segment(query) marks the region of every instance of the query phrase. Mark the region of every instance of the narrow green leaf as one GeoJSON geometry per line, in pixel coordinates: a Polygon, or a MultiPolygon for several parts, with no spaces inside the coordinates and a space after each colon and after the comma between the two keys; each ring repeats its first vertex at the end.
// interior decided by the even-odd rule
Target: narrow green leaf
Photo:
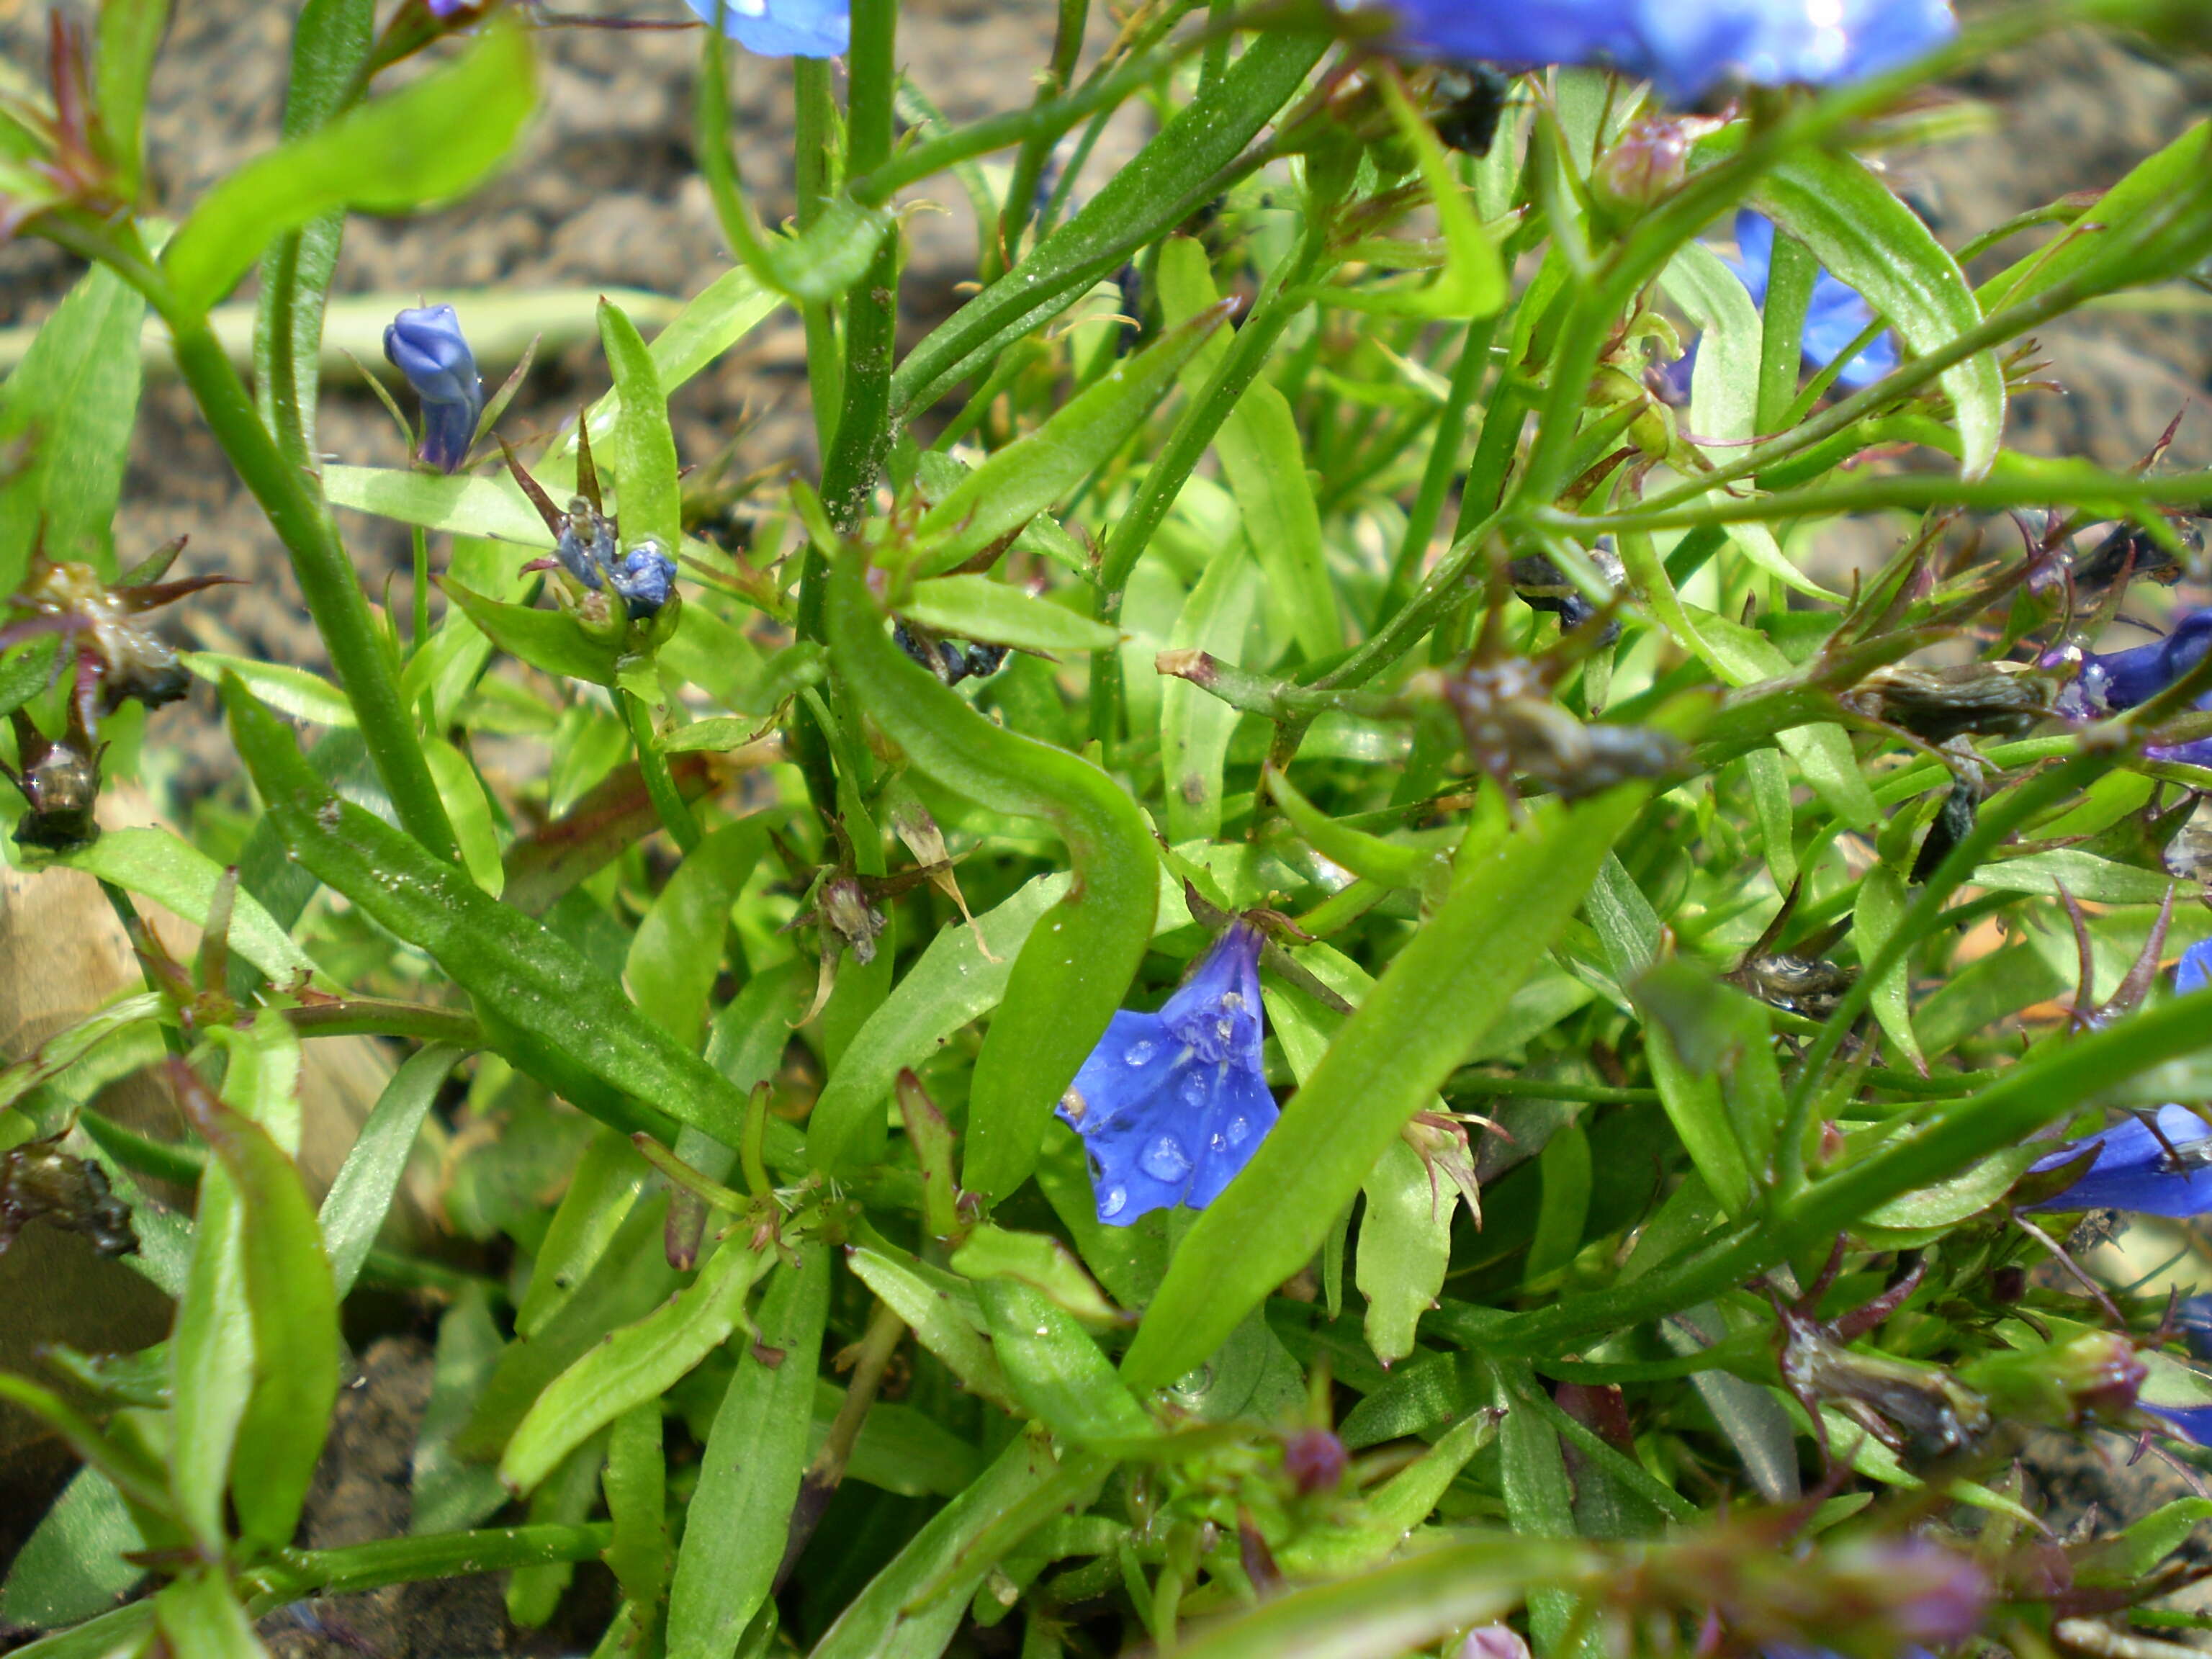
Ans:
{"type": "Polygon", "coordinates": [[[32,1415],[52,1431],[77,1457],[97,1470],[134,1502],[158,1514],[170,1512],[169,1498],[157,1469],[133,1448],[105,1433],[52,1390],[12,1373],[0,1372],[0,1400],[32,1415]]]}
{"type": "Polygon", "coordinates": [[[616,985],[558,934],[496,900],[374,815],[336,797],[301,756],[292,737],[233,681],[223,688],[235,741],[282,836],[305,867],[399,937],[428,953],[477,1004],[495,1048],[577,1104],[626,1131],[644,1128],[673,1138],[663,1112],[733,1146],[741,1133],[746,1103],[726,1079],[637,1012],[616,985]],[[659,1109],[634,1106],[631,1095],[659,1109]]]}
{"type": "Polygon", "coordinates": [[[421,1127],[462,1050],[450,1046],[431,1043],[408,1059],[387,1082],[322,1203],[319,1217],[338,1297],[342,1299],[350,1289],[368,1256],[403,1176],[421,1127]]]}
{"type": "Polygon", "coordinates": [[[1433,1176],[1414,1148],[1401,1139],[1388,1147],[1363,1186],[1366,1200],[1355,1260],[1355,1284],[1367,1301],[1364,1331],[1375,1358],[1388,1365],[1413,1353],[1418,1322],[1441,1291],[1450,1255],[1450,1225],[1457,1200],[1453,1189],[1433,1176]]]}
{"type": "Polygon", "coordinates": [[[459,197],[502,162],[536,104],[535,75],[528,29],[515,22],[501,21],[484,29],[465,56],[394,94],[366,103],[307,136],[293,139],[233,173],[203,198],[166,247],[161,260],[179,304],[189,312],[204,311],[229,293],[272,238],[340,207],[397,213],[459,197]]]}
{"type": "Polygon", "coordinates": [[[632,1608],[656,1608],[667,1573],[666,1474],[660,1403],[656,1398],[631,1407],[616,1419],[609,1436],[607,1460],[601,1480],[612,1525],[612,1538],[604,1557],[632,1608]]]}
{"type": "Polygon", "coordinates": [[[726,1659],[769,1595],[786,1551],[788,1526],[808,1453],[808,1423],[828,1308],[830,1250],[817,1240],[800,1244],[799,1265],[776,1267],[760,1304],[758,1343],[744,1342],[708,1434],[671,1588],[666,1638],[669,1659],[726,1659]]]}
{"type": "MultiPolygon", "coordinates": [[[[223,868],[167,830],[146,828],[108,830],[89,846],[56,861],[151,899],[195,925],[204,927],[223,868]]],[[[235,895],[228,939],[231,949],[281,987],[289,987],[315,977],[314,965],[250,893],[241,888],[235,895]]]]}
{"type": "Polygon", "coordinates": [[[171,1395],[178,1418],[194,1425],[191,1434],[179,1437],[170,1453],[170,1482],[181,1517],[204,1547],[222,1548],[227,1538],[223,1504],[236,1437],[252,1386],[253,1337],[246,1285],[241,1218],[228,1172],[217,1162],[202,1173],[191,1258],[169,1346],[171,1395]]]}
{"type": "Polygon", "coordinates": [[[0,1620],[32,1630],[75,1624],[112,1610],[143,1575],[143,1568],[121,1558],[147,1547],[130,1508],[115,1485],[95,1468],[80,1468],[18,1550],[0,1587],[0,1620]]]}
{"type": "Polygon", "coordinates": [[[1591,1154],[1589,1139],[1578,1124],[1569,1121],[1555,1130],[1537,1158],[1541,1190],[1539,1212],[1524,1268],[1524,1281],[1532,1282],[1568,1265],[1579,1252],[1589,1224],[1591,1187],[1591,1154]]]}
{"type": "Polygon", "coordinates": [[[419,1535],[460,1530],[477,1524],[501,1507],[508,1498],[492,1466],[463,1462],[454,1455],[453,1441],[465,1425],[499,1358],[503,1340],[490,1311],[490,1297],[484,1285],[473,1281],[463,1288],[439,1324],[429,1397],[412,1456],[410,1533],[419,1535]]]}
{"type": "MultiPolygon", "coordinates": [[[[1787,155],[1762,176],[1751,198],[1751,204],[1808,245],[1829,271],[1865,296],[1916,353],[1930,354],[1982,323],[1982,307],[1954,260],[1918,218],[1864,164],[1838,150],[1802,150],[1787,155]]],[[[1952,400],[1962,447],[1960,475],[1971,480],[1987,474],[2002,441],[2006,409],[2005,375],[1994,351],[1984,351],[1943,372],[1939,382],[1952,400]]]]}
{"type": "Polygon", "coordinates": [[[769,842],[760,820],[746,818],[713,831],[689,853],[641,921],[630,944],[623,979],[639,1008],[679,1043],[696,1050],[705,1032],[708,999],[720,969],[732,907],[769,842]]]}
{"type": "Polygon", "coordinates": [[[478,595],[455,580],[440,581],[439,588],[454,601],[475,626],[499,648],[546,673],[611,687],[617,684],[625,657],[621,644],[587,634],[576,618],[565,611],[508,604],[478,595]]]}
{"type": "MultiPolygon", "coordinates": [[[[1218,428],[1212,442],[1243,517],[1246,539],[1267,580],[1263,592],[1270,616],[1279,619],[1310,660],[1327,657],[1341,648],[1343,626],[1322,550],[1321,523],[1299,432],[1287,398],[1265,379],[1255,379],[1218,428]]],[[[1159,262],[1162,295],[1170,317],[1205,318],[1218,302],[1204,252],[1196,240],[1179,237],[1164,244],[1159,262]]],[[[1212,339],[1183,373],[1186,391],[1195,398],[1229,352],[1228,338],[1212,339]]]]}
{"type": "Polygon", "coordinates": [[[657,539],[672,556],[683,544],[677,452],[664,394],[652,356],[629,317],[610,301],[601,300],[599,313],[601,337],[619,399],[612,453],[620,494],[620,517],[624,544],[631,546],[647,536],[657,539]]]}
{"type": "Polygon", "coordinates": [[[1103,1457],[1076,1449],[1056,1450],[1044,1437],[1029,1433],[1016,1438],[965,1492],[939,1510],[888,1565],[871,1579],[817,1644],[811,1659],[938,1659],[966,1616],[970,1599],[994,1568],[1042,1524],[1063,1513],[1079,1513],[1093,1501],[1113,1466],[1103,1457]]]}
{"type": "Polygon", "coordinates": [[[265,1652],[225,1575],[219,1568],[201,1568],[164,1586],[154,1598],[155,1613],[167,1649],[179,1659],[265,1659],[265,1652]]]}
{"type": "Polygon", "coordinates": [[[535,1256],[531,1279],[515,1314],[516,1334],[526,1340],[536,1336],[597,1267],[641,1195],[651,1169],[626,1137],[603,1127],[588,1142],[535,1256]]]}
{"type": "Polygon", "coordinates": [[[465,869],[481,889],[495,899],[502,891],[505,875],[491,803],[474,764],[453,744],[441,737],[426,736],[422,741],[425,759],[454,832],[465,869]]]}
{"type": "Polygon", "coordinates": [[[338,1382],[337,1299],[319,1224],[296,1170],[266,1130],[179,1078],[179,1095],[189,1119],[221,1162],[237,1193],[247,1302],[252,1314],[254,1383],[233,1458],[232,1493],[243,1538],[270,1548],[289,1543],[322,1445],[338,1382]]]}
{"type": "Polygon", "coordinates": [[[1200,1217],[1182,1244],[1124,1361],[1124,1372],[1139,1389],[1164,1385],[1202,1362],[1243,1316],[1306,1262],[1402,1126],[1477,1045],[1579,905],[1606,853],[1640,805],[1643,791],[1628,787],[1563,810],[1542,811],[1504,839],[1463,849],[1451,896],[1399,954],[1288,1106],[1244,1172],[1200,1217]]]}
{"type": "Polygon", "coordinates": [[[107,154],[118,172],[118,193],[127,201],[136,198],[143,165],[143,122],[148,85],[168,19],[167,0],[103,0],[100,7],[93,69],[99,125],[107,154]]]}
{"type": "Polygon", "coordinates": [[[226,673],[234,674],[262,701],[291,718],[331,726],[352,727],[357,724],[351,705],[338,688],[319,675],[288,665],[264,663],[218,653],[188,651],[179,653],[179,660],[197,677],[218,687],[226,673]]]}
{"type": "Polygon", "coordinates": [[[1113,1365],[1079,1322],[1028,1285],[1008,1278],[984,1280],[977,1286],[996,1353],[1016,1396],[1026,1412],[1064,1441],[1084,1444],[1150,1438],[1156,1431],[1149,1417],[1126,1387],[1113,1365]]]}
{"type": "MultiPolygon", "coordinates": [[[[1516,1396],[1538,1386],[1524,1366],[1504,1362],[1492,1364],[1497,1403],[1506,1413],[1499,1430],[1500,1464],[1508,1521],[1516,1534],[1532,1539],[1572,1540],[1577,1534],[1570,1484],[1557,1431],[1543,1415],[1516,1396]]],[[[1574,1616],[1574,1598],[1557,1589],[1530,1589],[1528,1598],[1533,1647],[1545,1659],[1569,1659],[1560,1644],[1574,1616]]]]}
{"type": "Polygon", "coordinates": [[[1121,641],[1115,630],[1068,609],[984,575],[972,574],[937,578],[917,582],[901,607],[902,614],[942,633],[963,639],[1042,652],[1114,649],[1121,641]]]}
{"type": "Polygon", "coordinates": [[[501,1478],[520,1492],[533,1489],[572,1451],[632,1406],[659,1397],[745,1322],[744,1304],[751,1288],[773,1260],[771,1250],[755,1250],[732,1237],[702,1267],[695,1282],[664,1306],[596,1346],[545,1388],[508,1442],[501,1462],[501,1478]]]}
{"type": "Polygon", "coordinates": [[[146,307],[143,297],[104,265],[87,272],[40,328],[28,351],[0,389],[0,446],[28,441],[28,453],[0,471],[0,593],[13,594],[22,586],[34,544],[42,539],[49,557],[88,562],[110,577],[117,571],[110,527],[118,502],[142,385],[137,340],[146,307]]]}
{"type": "Polygon", "coordinates": [[[1127,1316],[1106,1299],[1066,1247],[1050,1234],[1011,1231],[986,1223],[975,1226],[950,1259],[952,1269],[963,1277],[976,1280],[1010,1280],[1025,1284],[1055,1307],[1089,1325],[1106,1329],[1124,1323],[1127,1316]]]}
{"type": "MultiPolygon", "coordinates": [[[[1224,771],[1229,744],[1240,716],[1237,710],[1181,678],[1167,676],[1161,689],[1159,732],[1170,842],[1216,839],[1221,831],[1224,771]]],[[[1170,649],[1200,649],[1235,665],[1241,659],[1259,594],[1258,575],[1240,543],[1231,541],[1215,551],[1178,616],[1169,641],[1170,649]]]]}
{"type": "Polygon", "coordinates": [[[929,1267],[880,1239],[871,1237],[851,1251],[848,1259],[856,1276],[911,1327],[919,1343],[947,1367],[967,1390],[1009,1411],[1021,1410],[1004,1370],[981,1331],[984,1323],[974,1285],[938,1268],[929,1267]]]}
{"type": "MultiPolygon", "coordinates": [[[[1903,881],[1888,865],[1876,865],[1863,879],[1854,915],[1854,934],[1864,961],[1880,955],[1901,927],[1908,903],[1903,881]]],[[[1874,988],[1871,1008],[1885,1035],[1916,1070],[1925,1075],[1928,1066],[1912,1024],[1907,964],[1900,962],[1874,988]]]]}

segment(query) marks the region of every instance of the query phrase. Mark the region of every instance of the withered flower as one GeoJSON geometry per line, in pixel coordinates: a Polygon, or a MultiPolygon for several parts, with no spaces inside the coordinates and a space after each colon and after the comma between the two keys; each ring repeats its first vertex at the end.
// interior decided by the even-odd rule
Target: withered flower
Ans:
{"type": "Polygon", "coordinates": [[[139,1247],[129,1206],[113,1195],[106,1171],[98,1164],[62,1152],[56,1139],[30,1142],[0,1154],[0,1252],[7,1249],[24,1225],[34,1221],[84,1235],[101,1255],[113,1257],[136,1253],[139,1247]]]}

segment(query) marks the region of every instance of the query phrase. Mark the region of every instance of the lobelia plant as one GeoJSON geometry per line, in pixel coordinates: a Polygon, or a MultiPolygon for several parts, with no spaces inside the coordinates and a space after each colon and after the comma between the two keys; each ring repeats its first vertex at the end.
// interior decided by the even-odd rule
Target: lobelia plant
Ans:
{"type": "Polygon", "coordinates": [[[950,123],[903,71],[896,0],[700,0],[693,153],[730,254],[652,334],[602,296],[594,396],[532,429],[488,399],[455,307],[389,300],[384,349],[422,406],[411,456],[327,453],[316,424],[326,300],[349,219],[453,202],[505,165],[539,97],[541,15],[510,0],[301,6],[282,140],[191,202],[159,199],[143,143],[161,0],[101,0],[90,34],[57,23],[46,92],[0,81],[0,227],[78,256],[84,273],[0,391],[0,799],[23,880],[97,878],[138,950],[146,984],[0,1066],[0,1246],[50,1227],[143,1274],[174,1307],[167,1340],[130,1355],[57,1349],[0,1388],[80,1460],[0,1583],[0,1622],[25,1654],[236,1656],[343,1625],[351,1593],[497,1572],[516,1641],[614,1656],[1523,1655],[2164,1652],[2201,1497],[2117,1528],[2036,1510],[2014,1465],[2067,1434],[2203,1470],[2212,1402],[2196,1255],[2123,1279],[2091,1242],[2205,1212],[2206,878],[2188,831],[2212,734],[2203,610],[2112,651],[2106,629],[2205,570],[2189,530],[2212,483],[2159,453],[2130,472],[2007,447],[2038,328],[2099,301],[2172,301],[2212,259],[2212,125],[2176,133],[2110,186],[1947,246],[1872,163],[1923,128],[1923,88],[2075,24],[2203,49],[2195,0],[2058,0],[1954,16],[1939,0],[1533,0],[1523,5],[1059,4],[1049,61],[996,112],[950,123]],[[324,651],[286,664],[178,647],[206,576],[162,580],[175,548],[119,572],[114,543],[148,320],[290,561],[324,651]],[[437,1334],[403,1532],[336,1548],[302,1546],[351,1452],[330,1425],[368,1341],[409,1320],[437,1334]],[[804,331],[818,459],[686,453],[669,400],[788,307],[804,331]],[[176,729],[191,678],[217,688],[238,774],[162,827],[99,830],[97,797],[176,729]],[[398,1061],[326,1189],[303,1173],[311,1041],[369,1034],[398,1061]],[[737,171],[729,44],[791,64],[796,198],[780,222],[737,171]],[[907,210],[957,186],[975,217],[975,277],[950,317],[902,337],[907,210]],[[412,532],[412,604],[397,606],[348,545],[366,515],[412,532]],[[148,1071],[179,1107],[166,1137],[117,1122],[101,1089],[148,1071]],[[257,271],[252,375],[233,367],[213,315],[257,271]],[[438,1232],[391,1228],[411,1159],[434,1163],[438,1232]],[[1109,122],[1141,111],[1151,136],[1116,169],[1091,159],[1109,122]],[[1894,550],[1849,569],[1826,535],[1863,518],[1894,550]],[[202,933],[188,963],[141,916],[151,903],[202,933]]]}

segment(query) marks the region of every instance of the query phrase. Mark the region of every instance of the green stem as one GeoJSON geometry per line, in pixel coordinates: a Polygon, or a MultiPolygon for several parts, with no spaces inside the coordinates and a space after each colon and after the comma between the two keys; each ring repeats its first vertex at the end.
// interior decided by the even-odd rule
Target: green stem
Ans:
{"type": "Polygon", "coordinates": [[[1469,323],[1438,419],[1424,474],[1377,617],[1393,616],[1405,604],[1440,519],[1445,498],[1458,465],[1460,449],[1466,434],[1468,416],[1486,370],[1498,319],[1493,316],[1469,323]]]}
{"type": "Polygon", "coordinates": [[[467,1012],[392,1000],[358,998],[325,1003],[315,1003],[284,1009],[282,1016],[301,1039],[356,1035],[386,1036],[410,1038],[425,1042],[444,1042],[475,1051],[487,1046],[479,1022],[467,1012]]]}
{"type": "Polygon", "coordinates": [[[403,1583],[489,1573],[535,1565],[587,1561],[597,1558],[611,1540],[611,1524],[603,1522],[578,1525],[543,1524],[390,1539],[338,1549],[279,1551],[274,1562],[240,1575],[237,1588],[255,1615],[306,1596],[353,1593],[403,1583]]]}
{"type": "MultiPolygon", "coordinates": [[[[847,300],[844,397],[833,444],[823,462],[822,496],[834,526],[848,534],[863,521],[890,440],[890,392],[897,307],[899,237],[886,236],[867,272],[847,300]]],[[[896,0],[856,0],[853,6],[848,125],[848,173],[855,175],[880,166],[890,158],[896,84],[896,0]]],[[[801,638],[822,641],[827,563],[821,551],[809,544],[803,565],[795,623],[801,638]]]]}
{"type": "MultiPolygon", "coordinates": [[[[802,234],[820,219],[834,193],[836,112],[828,60],[800,58],[793,63],[795,110],[794,149],[797,225],[802,234]]],[[[832,447],[838,418],[838,395],[842,373],[836,319],[827,302],[809,301],[800,307],[805,337],[807,371],[819,450],[826,457],[832,447]]]]}
{"type": "Polygon", "coordinates": [[[641,778],[662,824],[681,851],[689,854],[703,837],[696,820],[675,783],[665,753],[657,746],[649,708],[641,699],[626,690],[619,693],[634,742],[641,778]]]}
{"type": "MultiPolygon", "coordinates": [[[[1017,156],[1000,216],[997,246],[988,250],[981,274],[983,283],[994,281],[1008,268],[1032,216],[1039,181],[1058,135],[1042,129],[1027,135],[1017,156]]],[[[1040,81],[1032,111],[1052,104],[1066,92],[1080,54],[1088,20],[1090,0],[1059,0],[1057,28],[1050,61],[1040,81]]],[[[1226,37],[1220,42],[1225,52],[1226,37]]]]}
{"type": "Polygon", "coordinates": [[[283,457],[204,317],[177,312],[165,285],[152,298],[168,319],[176,362],[212,431],[288,550],[305,601],[357,720],[363,743],[405,830],[425,848],[448,862],[458,857],[453,834],[355,569],[326,506],[307,475],[283,457]]]}

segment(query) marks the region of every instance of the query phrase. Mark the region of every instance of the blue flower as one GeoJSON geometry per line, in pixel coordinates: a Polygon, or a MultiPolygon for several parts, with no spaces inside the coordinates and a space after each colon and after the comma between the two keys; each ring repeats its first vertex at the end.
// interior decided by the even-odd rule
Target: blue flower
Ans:
{"type": "Polygon", "coordinates": [[[1118,1012],[1055,1109],[1085,1141],[1100,1222],[1127,1226],[1146,1213],[1182,1204],[1200,1210],[1216,1199],[1249,1159],[1279,1115],[1261,1067],[1262,1018],[1256,969],[1262,937],[1241,920],[1222,936],[1191,976],[1156,1013],[1118,1012]]]}
{"type": "MultiPolygon", "coordinates": [[[[1872,307],[1856,291],[1822,269],[1817,275],[1802,332],[1802,344],[1803,357],[1817,368],[1826,368],[1875,319],[1872,307]]],[[[1725,261],[1747,287],[1755,306],[1764,306],[1769,283],[1775,230],[1771,221],[1747,210],[1738,215],[1735,228],[1740,258],[1725,261]]],[[[1838,373],[1837,382],[1851,390],[1862,389],[1897,369],[1899,353],[1893,336],[1885,331],[1838,373]]]]}
{"type": "Polygon", "coordinates": [[[2087,1170],[2065,1191],[2030,1207],[2036,1209],[2075,1211],[2105,1208],[2173,1218],[2186,1218],[2212,1211],[2212,1126],[2193,1111],[2169,1103],[2155,1113],[2156,1133],[2146,1121],[2135,1118],[2063,1147],[2032,1165],[2031,1174],[2062,1168],[2094,1148],[2095,1156],[2087,1170]]]}
{"type": "Polygon", "coordinates": [[[1826,86],[1894,68],[1950,38],[1957,28],[1948,0],[1522,0],[1517,4],[1474,4],[1466,0],[1395,0],[1402,46],[1425,54],[1530,68],[1548,64],[1604,64],[1651,81],[1673,101],[1692,101],[1731,75],[1763,84],[1803,82],[1826,86]]]}
{"type": "MultiPolygon", "coordinates": [[[[2045,653],[2040,665],[2055,666],[2078,657],[2079,672],[2060,694],[2056,710],[2062,717],[2076,720],[2094,720],[2138,706],[2166,689],[2198,665],[2212,645],[2212,607],[2185,614],[2165,637],[2110,653],[2079,653],[2071,647],[2045,653]]],[[[2149,746],[2145,751],[2151,758],[2212,767],[2212,738],[2201,738],[2180,744],[2149,746]]],[[[2212,709],[2212,691],[2206,692],[2193,705],[2200,710],[2212,709]]]]}
{"type": "Polygon", "coordinates": [[[712,27],[719,17],[725,33],[754,53],[765,56],[837,57],[848,51],[849,41],[848,0],[685,0],[694,13],[712,27]]]}
{"type": "Polygon", "coordinates": [[[605,568],[607,585],[625,602],[629,617],[635,621],[653,617],[665,605],[672,592],[677,565],[660,542],[649,537],[631,546],[605,568]]]}
{"type": "Polygon", "coordinates": [[[465,461],[483,406],[483,386],[473,356],[450,304],[401,310],[384,334],[384,349],[387,359],[403,373],[423,405],[421,459],[450,474],[465,461]]]}

